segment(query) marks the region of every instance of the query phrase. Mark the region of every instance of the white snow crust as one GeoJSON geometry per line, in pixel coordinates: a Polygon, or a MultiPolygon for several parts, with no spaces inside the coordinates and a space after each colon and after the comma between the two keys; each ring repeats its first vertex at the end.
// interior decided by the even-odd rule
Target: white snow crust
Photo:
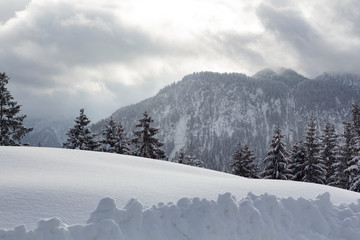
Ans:
{"type": "Polygon", "coordinates": [[[214,171],[167,162],[114,154],[61,149],[14,147],[0,147],[0,240],[73,240],[158,239],[198,239],[300,239],[360,239],[360,194],[336,188],[315,184],[286,181],[248,179],[214,171]]]}

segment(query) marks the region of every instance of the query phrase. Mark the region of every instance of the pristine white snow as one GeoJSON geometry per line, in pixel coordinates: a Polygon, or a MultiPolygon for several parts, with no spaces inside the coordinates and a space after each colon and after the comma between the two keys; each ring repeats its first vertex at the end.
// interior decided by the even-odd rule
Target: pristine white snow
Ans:
{"type": "Polygon", "coordinates": [[[360,239],[360,194],[344,190],[321,185],[286,181],[264,180],[251,180],[223,173],[167,162],[112,154],[74,150],[42,148],[10,147],[0,147],[0,240],[81,240],[100,239],[104,240],[127,239],[152,239],[156,240],[175,239],[195,239],[199,240],[220,239],[360,239]]]}

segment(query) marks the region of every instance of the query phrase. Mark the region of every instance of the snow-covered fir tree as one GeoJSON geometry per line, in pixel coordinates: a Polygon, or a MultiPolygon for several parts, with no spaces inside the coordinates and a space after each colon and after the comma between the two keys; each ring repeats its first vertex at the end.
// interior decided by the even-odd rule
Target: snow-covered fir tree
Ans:
{"type": "Polygon", "coordinates": [[[98,149],[100,145],[95,139],[95,135],[93,134],[88,126],[91,122],[88,118],[84,113],[84,109],[80,109],[80,113],[79,117],[76,117],[74,127],[70,129],[69,130],[66,135],[68,136],[67,140],[63,145],[64,148],[74,149],[87,150],[96,150],[98,149]]]}
{"type": "Polygon", "coordinates": [[[195,157],[192,150],[190,150],[188,154],[185,155],[185,160],[184,158],[183,164],[193,166],[199,167],[203,167],[204,163],[199,159],[195,157]]]}
{"type": "Polygon", "coordinates": [[[177,163],[184,164],[185,158],[185,153],[183,148],[181,148],[179,154],[178,158],[177,163]]]}
{"type": "Polygon", "coordinates": [[[322,184],[325,184],[326,180],[326,173],[327,175],[326,167],[320,157],[320,145],[316,133],[317,129],[315,116],[311,115],[307,126],[305,139],[304,143],[305,149],[305,159],[304,166],[305,164],[303,182],[310,182],[322,184]]]}
{"type": "Polygon", "coordinates": [[[333,185],[330,183],[334,182],[334,164],[336,164],[338,160],[339,154],[339,148],[338,135],[336,132],[335,127],[332,123],[327,122],[324,129],[322,130],[322,134],[320,137],[320,157],[322,161],[326,167],[327,174],[325,183],[329,185],[333,185]]]}
{"type": "Polygon", "coordinates": [[[360,106],[357,104],[353,104],[352,107],[352,120],[353,138],[354,136],[353,145],[353,157],[347,164],[347,169],[345,169],[345,172],[348,178],[349,186],[349,190],[360,192],[360,106]]]}
{"type": "Polygon", "coordinates": [[[360,108],[359,104],[355,104],[355,102],[352,106],[352,124],[354,132],[358,138],[359,136],[360,138],[360,108]]]}
{"type": "Polygon", "coordinates": [[[295,181],[303,181],[305,169],[305,148],[304,144],[302,140],[296,142],[295,143],[292,147],[290,153],[289,169],[292,176],[291,179],[295,181]]]}
{"type": "Polygon", "coordinates": [[[268,179],[284,179],[282,180],[292,179],[288,167],[288,154],[286,150],[286,144],[282,140],[283,136],[279,127],[280,126],[275,127],[274,135],[272,141],[270,145],[270,149],[267,154],[267,157],[264,159],[265,167],[264,171],[261,173],[261,177],[268,179]]]}
{"type": "Polygon", "coordinates": [[[106,121],[105,129],[102,132],[103,138],[105,138],[101,141],[102,145],[102,151],[107,152],[122,154],[129,154],[130,152],[130,143],[128,138],[121,123],[116,123],[111,116],[110,120],[106,121]]]}
{"type": "Polygon", "coordinates": [[[33,130],[31,128],[27,128],[23,126],[23,121],[26,117],[26,115],[18,115],[21,109],[21,105],[18,105],[7,88],[6,85],[8,84],[9,78],[5,73],[0,73],[0,134],[0,146],[17,146],[21,145],[21,139],[28,133],[33,130]]]}
{"type": "Polygon", "coordinates": [[[334,171],[333,178],[331,185],[341,188],[348,189],[350,188],[350,184],[352,171],[346,169],[351,165],[347,165],[351,162],[355,155],[354,147],[355,141],[355,137],[351,122],[344,122],[344,131],[342,135],[342,143],[339,149],[339,156],[337,162],[333,164],[334,171]]]}
{"type": "Polygon", "coordinates": [[[349,188],[349,190],[360,192],[360,157],[358,153],[353,159],[352,161],[354,164],[349,167],[349,168],[345,170],[346,172],[349,171],[351,172],[351,180],[349,188]]]}
{"type": "Polygon", "coordinates": [[[233,159],[230,163],[230,167],[232,168],[232,174],[249,178],[258,178],[259,176],[259,172],[260,170],[258,166],[255,162],[256,158],[253,152],[249,147],[247,144],[243,148],[239,142],[238,146],[233,155],[233,159]]]}
{"type": "Polygon", "coordinates": [[[354,190],[358,187],[355,186],[356,179],[359,174],[359,154],[357,146],[356,147],[357,141],[357,137],[352,124],[348,122],[344,122],[344,129],[343,140],[344,138],[343,144],[340,155],[342,161],[341,164],[345,165],[345,169],[343,169],[345,177],[344,176],[342,188],[354,190]]]}
{"type": "Polygon", "coordinates": [[[151,127],[150,125],[153,121],[146,111],[143,118],[139,120],[139,124],[136,125],[136,127],[141,129],[137,131],[133,131],[135,137],[131,140],[135,145],[135,150],[133,154],[137,156],[148,158],[159,159],[165,159],[166,157],[165,152],[161,148],[164,144],[154,137],[158,133],[159,129],[151,127]]]}

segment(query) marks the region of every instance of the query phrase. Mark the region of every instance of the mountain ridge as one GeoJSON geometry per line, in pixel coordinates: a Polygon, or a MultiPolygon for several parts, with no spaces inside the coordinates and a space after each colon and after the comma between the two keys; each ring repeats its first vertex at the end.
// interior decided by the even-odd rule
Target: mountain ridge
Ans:
{"type": "MultiPolygon", "coordinates": [[[[183,147],[192,149],[195,155],[204,161],[206,167],[217,170],[230,171],[229,162],[238,142],[249,145],[255,152],[260,163],[265,155],[273,133],[274,125],[279,124],[283,131],[288,146],[302,135],[308,117],[312,112],[318,119],[318,129],[328,120],[336,124],[338,129],[341,129],[341,122],[350,118],[351,103],[360,101],[360,82],[357,75],[348,74],[344,79],[341,74],[325,75],[334,77],[321,77],[310,79],[303,76],[290,69],[282,69],[278,72],[266,69],[255,74],[251,77],[240,73],[226,73],[204,72],[195,73],[184,76],[182,80],[164,87],[154,96],[135,104],[118,109],[111,115],[114,119],[121,122],[130,134],[143,112],[147,111],[154,120],[154,126],[160,128],[158,136],[165,144],[165,149],[170,159],[176,159],[179,151],[183,147]]],[[[98,133],[104,124],[104,120],[93,125],[92,129],[98,133]]]]}
{"type": "MultiPolygon", "coordinates": [[[[338,131],[342,131],[342,122],[350,119],[352,102],[360,102],[360,76],[352,73],[325,73],[313,79],[308,78],[291,69],[282,68],[277,70],[265,69],[251,76],[241,73],[221,73],[205,71],[186,75],[179,81],[164,87],[154,96],[143,100],[137,103],[120,108],[111,115],[116,121],[121,121],[129,137],[132,137],[132,132],[146,110],[154,120],[153,126],[160,128],[157,137],[165,143],[164,149],[171,160],[176,159],[180,148],[191,149],[196,156],[205,162],[205,167],[222,171],[230,172],[229,163],[238,143],[247,144],[254,150],[257,160],[261,164],[265,156],[273,134],[274,125],[279,124],[285,137],[285,141],[289,149],[291,144],[302,136],[308,118],[311,113],[317,117],[318,132],[323,127],[326,121],[334,122],[338,131]]],[[[25,140],[34,146],[40,146],[62,147],[62,140],[66,139],[67,128],[72,127],[73,120],[65,122],[52,120],[48,122],[38,121],[28,122],[27,125],[34,127],[34,132],[28,135],[25,140]]],[[[100,135],[105,123],[105,118],[91,126],[93,131],[100,135]]]]}

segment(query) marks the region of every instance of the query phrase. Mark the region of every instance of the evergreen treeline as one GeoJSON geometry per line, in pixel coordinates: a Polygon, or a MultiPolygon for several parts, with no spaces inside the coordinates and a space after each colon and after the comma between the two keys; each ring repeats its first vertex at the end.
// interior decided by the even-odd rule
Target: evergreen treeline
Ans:
{"type": "MultiPolygon", "coordinates": [[[[354,191],[360,192],[360,107],[357,103],[352,105],[352,121],[343,123],[343,133],[337,133],[334,125],[328,122],[322,130],[318,131],[315,117],[311,115],[305,128],[305,135],[291,146],[291,150],[287,153],[280,127],[276,125],[272,140],[266,157],[263,161],[265,166],[262,172],[255,162],[256,159],[253,152],[248,145],[242,147],[240,143],[233,156],[233,160],[230,164],[233,174],[251,178],[280,179],[324,184],[354,191]]],[[[145,112],[143,117],[136,126],[137,130],[133,131],[134,138],[129,138],[122,124],[115,122],[112,118],[107,121],[101,136],[97,136],[91,132],[89,127],[90,121],[81,108],[80,115],[75,120],[74,127],[67,132],[68,140],[63,144],[64,148],[98,151],[139,156],[156,159],[167,159],[165,153],[161,148],[164,144],[155,137],[159,130],[150,126],[154,120],[145,112]]],[[[14,99],[7,88],[9,77],[4,73],[0,73],[0,145],[11,146],[21,145],[21,139],[33,128],[27,128],[22,124],[27,115],[19,115],[21,107],[14,99]]],[[[203,162],[195,157],[191,147],[186,155],[183,148],[178,155],[177,162],[188,165],[203,167],[203,162]]]]}
{"type": "Polygon", "coordinates": [[[134,138],[130,139],[124,129],[121,123],[117,123],[111,117],[106,123],[101,136],[97,136],[91,132],[89,125],[90,121],[84,112],[84,109],[80,109],[80,116],[75,119],[74,127],[69,130],[67,134],[68,137],[66,141],[63,145],[64,148],[86,150],[98,151],[114,153],[131,155],[148,158],[159,159],[166,159],[165,153],[161,148],[164,144],[154,137],[158,133],[159,129],[151,127],[150,125],[153,121],[151,117],[145,112],[143,117],[136,126],[139,130],[133,132],[134,138]],[[133,150],[131,147],[133,142],[133,150]],[[100,138],[100,140],[96,139],[100,138]]]}
{"type": "MultiPolygon", "coordinates": [[[[151,127],[151,123],[153,123],[153,119],[149,116],[147,112],[144,112],[143,117],[136,126],[137,130],[133,131],[133,138],[128,137],[122,124],[113,120],[113,117],[106,121],[106,123],[101,135],[97,136],[91,132],[89,125],[90,121],[84,112],[84,109],[80,109],[80,115],[74,120],[75,122],[74,126],[67,133],[68,138],[63,144],[64,148],[85,150],[98,151],[130,155],[148,158],[157,159],[168,160],[166,154],[161,148],[164,144],[155,137],[159,130],[158,128],[151,127]]],[[[191,149],[185,154],[184,149],[181,148],[178,159],[174,162],[203,168],[204,162],[195,157],[191,149]]]]}
{"type": "Polygon", "coordinates": [[[352,111],[352,122],[343,122],[343,133],[337,133],[334,125],[328,122],[322,130],[318,131],[315,117],[311,114],[306,127],[305,136],[295,142],[288,154],[279,126],[276,126],[273,138],[267,156],[264,160],[265,167],[263,171],[259,172],[259,168],[255,163],[255,158],[250,150],[246,150],[250,154],[244,154],[245,150],[240,145],[235,152],[231,164],[233,174],[246,177],[254,178],[277,179],[290,180],[324,184],[354,191],[360,192],[360,106],[357,104],[353,104],[352,111]]]}

